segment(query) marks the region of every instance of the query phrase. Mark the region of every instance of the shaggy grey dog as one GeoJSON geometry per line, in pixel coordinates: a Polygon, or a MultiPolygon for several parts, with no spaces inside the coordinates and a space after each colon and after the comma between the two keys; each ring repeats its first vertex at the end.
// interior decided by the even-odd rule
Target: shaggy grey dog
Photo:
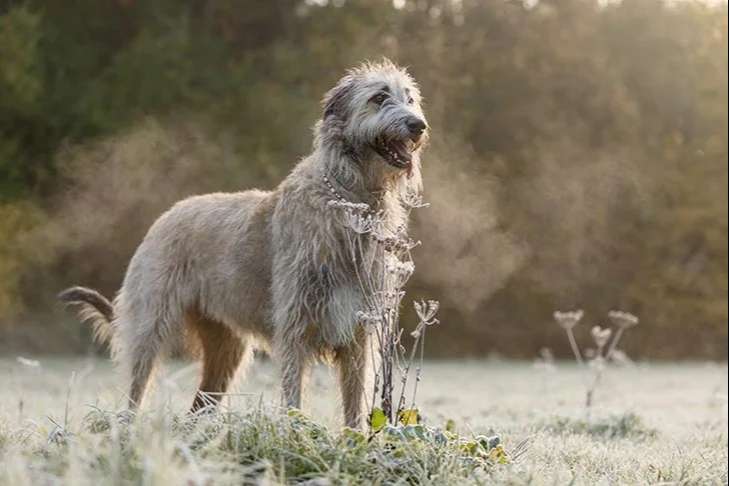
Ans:
{"type": "Polygon", "coordinates": [[[272,350],[281,361],[283,396],[286,406],[300,408],[303,382],[311,362],[322,357],[338,365],[346,425],[361,427],[366,381],[373,359],[368,336],[355,317],[366,303],[356,279],[358,263],[345,248],[345,229],[328,203],[333,199],[369,204],[391,230],[407,226],[402,196],[421,191],[420,152],[428,134],[418,87],[407,72],[388,61],[367,63],[350,71],[323,98],[323,116],[316,126],[313,153],[298,163],[290,175],[272,192],[254,190],[228,194],[220,193],[191,197],[176,204],[154,223],[131,260],[121,289],[112,303],[93,290],[75,286],[59,294],[62,301],[80,306],[80,318],[92,321],[98,340],[111,342],[112,355],[131,377],[129,404],[133,408],[139,405],[161,352],[181,339],[197,342],[203,361],[202,383],[191,409],[197,410],[220,399],[237,371],[250,361],[253,349],[258,346],[272,350]]]}

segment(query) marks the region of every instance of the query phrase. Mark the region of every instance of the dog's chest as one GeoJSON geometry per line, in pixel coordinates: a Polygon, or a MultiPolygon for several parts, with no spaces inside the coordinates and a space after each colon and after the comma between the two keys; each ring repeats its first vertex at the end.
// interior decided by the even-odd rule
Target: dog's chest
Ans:
{"type": "Polygon", "coordinates": [[[318,250],[307,269],[299,290],[306,296],[306,307],[312,314],[311,319],[322,341],[335,346],[344,345],[353,339],[356,329],[358,312],[367,310],[367,302],[373,301],[372,296],[383,290],[384,254],[380,244],[369,235],[352,233],[348,228],[331,229],[317,242],[318,250]]]}
{"type": "Polygon", "coordinates": [[[348,286],[361,287],[362,280],[370,277],[381,269],[381,258],[377,258],[378,249],[377,242],[368,235],[353,234],[345,229],[338,229],[329,233],[320,246],[316,256],[312,262],[310,271],[316,275],[316,280],[324,287],[330,290],[337,287],[348,286]]]}

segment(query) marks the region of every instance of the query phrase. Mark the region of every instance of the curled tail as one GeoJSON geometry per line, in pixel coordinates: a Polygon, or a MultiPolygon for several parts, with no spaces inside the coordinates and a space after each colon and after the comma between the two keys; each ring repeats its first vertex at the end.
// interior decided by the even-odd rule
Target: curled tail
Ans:
{"type": "Polygon", "coordinates": [[[112,338],[114,329],[112,324],[114,317],[113,307],[111,302],[98,292],[94,290],[77,286],[66,289],[58,295],[59,300],[68,305],[73,305],[79,307],[78,315],[81,320],[90,322],[94,330],[94,337],[97,342],[104,343],[108,343],[112,338]]]}

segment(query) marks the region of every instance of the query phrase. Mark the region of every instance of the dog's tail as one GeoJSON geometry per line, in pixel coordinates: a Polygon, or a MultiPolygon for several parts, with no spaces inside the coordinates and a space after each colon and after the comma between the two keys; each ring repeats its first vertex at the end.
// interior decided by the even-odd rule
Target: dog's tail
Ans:
{"type": "Polygon", "coordinates": [[[58,294],[58,299],[67,305],[77,306],[79,318],[83,321],[92,323],[94,331],[94,337],[97,342],[104,344],[109,343],[114,333],[113,323],[114,315],[113,306],[111,302],[97,291],[79,286],[75,286],[67,289],[58,294]]]}

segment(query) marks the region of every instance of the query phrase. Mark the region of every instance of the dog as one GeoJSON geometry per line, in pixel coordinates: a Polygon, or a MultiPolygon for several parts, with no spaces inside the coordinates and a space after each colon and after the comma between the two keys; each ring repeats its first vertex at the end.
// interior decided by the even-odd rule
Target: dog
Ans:
{"type": "Polygon", "coordinates": [[[93,324],[97,341],[110,343],[112,356],[131,379],[128,397],[131,410],[139,406],[162,352],[181,339],[198,344],[203,362],[201,383],[190,410],[194,412],[219,401],[237,372],[249,364],[254,348],[268,348],[281,362],[282,398],[286,407],[301,408],[303,382],[312,362],[324,357],[337,366],[346,426],[357,428],[363,425],[367,377],[373,366],[372,343],[355,316],[365,307],[365,297],[356,282],[354,263],[347,256],[342,228],[328,203],[334,198],[370,205],[391,229],[407,227],[407,215],[401,196],[422,190],[420,157],[429,133],[418,86],[406,70],[387,60],[350,69],[322,99],[323,115],[314,128],[313,153],[301,160],[275,190],[201,195],[180,201],[155,221],[131,259],[122,286],[113,303],[94,290],[76,286],[59,293],[60,301],[79,306],[79,316],[93,324]]]}

